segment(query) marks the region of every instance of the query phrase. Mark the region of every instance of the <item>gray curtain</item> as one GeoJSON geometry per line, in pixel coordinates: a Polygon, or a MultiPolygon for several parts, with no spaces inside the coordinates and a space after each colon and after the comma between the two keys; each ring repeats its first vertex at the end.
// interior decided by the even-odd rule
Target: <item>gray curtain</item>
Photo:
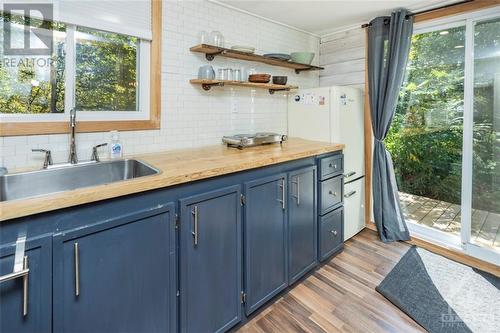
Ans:
{"type": "Polygon", "coordinates": [[[369,96],[374,137],[373,168],[373,206],[375,223],[381,240],[385,242],[410,239],[409,234],[401,209],[391,156],[385,147],[383,141],[386,137],[392,122],[407,63],[413,28],[413,16],[407,17],[409,13],[402,9],[392,13],[391,17],[378,17],[371,21],[368,30],[368,64],[369,96]]]}

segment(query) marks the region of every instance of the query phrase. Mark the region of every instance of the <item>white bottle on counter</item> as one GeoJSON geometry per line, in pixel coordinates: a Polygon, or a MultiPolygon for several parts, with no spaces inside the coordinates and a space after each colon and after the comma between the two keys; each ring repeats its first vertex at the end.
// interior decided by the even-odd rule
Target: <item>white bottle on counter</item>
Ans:
{"type": "Polygon", "coordinates": [[[111,140],[109,147],[110,147],[110,159],[115,159],[122,158],[123,156],[123,147],[119,139],[119,135],[118,131],[114,130],[110,132],[110,136],[111,140]]]}

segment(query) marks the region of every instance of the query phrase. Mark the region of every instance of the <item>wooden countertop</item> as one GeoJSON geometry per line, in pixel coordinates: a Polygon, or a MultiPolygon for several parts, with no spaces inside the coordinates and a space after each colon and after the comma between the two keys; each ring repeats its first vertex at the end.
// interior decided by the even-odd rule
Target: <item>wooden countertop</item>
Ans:
{"type": "Polygon", "coordinates": [[[246,170],[313,156],[341,150],[345,148],[343,144],[332,144],[295,138],[291,138],[282,145],[269,145],[253,147],[240,150],[220,145],[190,149],[176,150],[137,156],[128,156],[142,160],[160,170],[160,174],[135,179],[51,194],[30,198],[0,202],[0,221],[11,219],[112,198],[180,184],[246,170]]]}

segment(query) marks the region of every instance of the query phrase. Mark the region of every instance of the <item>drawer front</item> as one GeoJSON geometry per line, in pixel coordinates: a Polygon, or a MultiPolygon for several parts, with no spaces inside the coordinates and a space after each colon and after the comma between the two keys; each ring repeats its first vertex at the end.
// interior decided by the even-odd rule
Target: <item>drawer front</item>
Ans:
{"type": "Polygon", "coordinates": [[[332,210],[338,206],[342,203],[343,194],[342,177],[336,177],[334,178],[320,182],[321,192],[321,205],[320,214],[322,215],[332,210]]]}
{"type": "Polygon", "coordinates": [[[339,154],[333,156],[322,158],[319,163],[320,167],[320,181],[343,173],[343,154],[339,154]]]}
{"type": "Polygon", "coordinates": [[[343,248],[343,229],[344,211],[342,207],[320,218],[320,229],[319,242],[320,246],[319,251],[320,260],[322,261],[328,258],[329,256],[343,248]]]}

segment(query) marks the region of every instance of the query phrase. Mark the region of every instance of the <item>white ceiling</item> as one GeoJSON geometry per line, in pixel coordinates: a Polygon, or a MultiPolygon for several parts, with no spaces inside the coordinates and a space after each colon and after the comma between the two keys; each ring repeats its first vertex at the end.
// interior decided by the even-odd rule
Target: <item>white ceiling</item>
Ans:
{"type": "Polygon", "coordinates": [[[309,32],[320,35],[322,35],[348,27],[368,22],[375,17],[383,15],[389,15],[393,9],[405,7],[410,10],[417,11],[425,9],[438,7],[444,5],[455,2],[460,2],[460,0],[348,0],[297,0],[293,1],[289,0],[214,0],[212,1],[226,5],[309,32]]]}

